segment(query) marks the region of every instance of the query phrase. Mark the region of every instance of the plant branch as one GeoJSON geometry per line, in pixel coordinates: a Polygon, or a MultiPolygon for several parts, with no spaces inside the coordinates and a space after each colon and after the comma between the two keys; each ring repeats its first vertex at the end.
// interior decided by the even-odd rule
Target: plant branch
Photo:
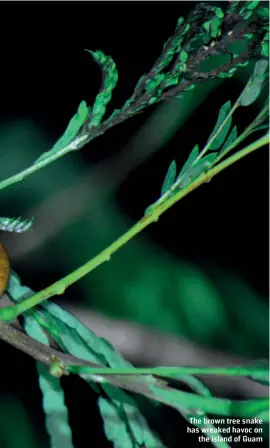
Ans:
{"type": "Polygon", "coordinates": [[[157,221],[162,214],[181,199],[196,189],[201,185],[208,182],[216,175],[236,162],[269,142],[269,136],[266,135],[215,166],[205,173],[200,176],[193,182],[185,188],[175,193],[174,195],[158,205],[153,207],[141,220],[95,257],[74,271],[48,287],[20,303],[0,310],[0,318],[9,323],[24,312],[53,296],[63,294],[68,287],[92,271],[104,262],[109,260],[114,253],[149,225],[157,221]]]}
{"type": "MultiPolygon", "coordinates": [[[[157,369],[132,369],[133,374],[123,374],[124,371],[116,375],[111,368],[105,369],[98,365],[59,351],[45,345],[28,336],[10,325],[0,321],[0,338],[29,355],[37,361],[47,365],[50,369],[51,373],[59,376],[67,374],[71,371],[79,374],[84,377],[87,375],[89,380],[99,383],[109,383],[114,386],[121,388],[130,392],[137,393],[154,400],[177,409],[181,409],[181,404],[188,409],[200,409],[212,414],[243,417],[253,417],[259,414],[261,418],[267,419],[267,412],[269,401],[265,398],[253,400],[235,401],[210,397],[202,397],[198,395],[174,389],[168,386],[167,382],[163,380],[149,375],[149,372],[156,370],[157,374],[165,374],[165,368],[157,369]],[[147,376],[136,375],[141,371],[147,376]],[[104,372],[101,376],[99,372],[104,372]]],[[[212,369],[198,368],[183,368],[177,368],[178,372],[184,374],[189,373],[226,374],[246,376],[253,373],[252,369],[242,368],[212,369]]],[[[172,370],[172,368],[167,368],[167,372],[172,370]]]]}
{"type": "MultiPolygon", "coordinates": [[[[95,138],[102,135],[112,127],[134,116],[153,104],[169,99],[194,87],[197,83],[206,81],[215,78],[231,77],[238,68],[247,64],[250,59],[256,56],[260,47],[262,34],[265,27],[259,21],[247,19],[245,15],[247,11],[237,12],[237,8],[228,7],[224,14],[220,8],[200,4],[195,7],[186,20],[179,18],[174,35],[165,44],[162,53],[150,71],[140,79],[132,95],[120,110],[115,110],[108,119],[95,126],[91,122],[93,115],[90,111],[86,120],[75,138],[70,142],[60,149],[48,152],[44,158],[44,154],[30,167],[0,182],[0,190],[21,181],[28,176],[36,172],[70,152],[79,150],[95,138]],[[200,71],[201,63],[214,56],[220,56],[220,54],[231,54],[231,60],[207,72],[200,71]],[[229,50],[230,44],[245,40],[247,48],[243,54],[232,55],[229,50]],[[211,44],[209,46],[203,45],[196,49],[197,40],[211,44]],[[220,22],[213,35],[214,20],[220,22]],[[174,59],[174,65],[166,72],[168,66],[174,59]],[[186,56],[183,63],[183,53],[186,56]],[[254,38],[250,40],[251,33],[254,38]],[[152,83],[152,87],[148,86],[152,83]]],[[[102,97],[104,85],[97,97],[102,97]]],[[[110,64],[114,64],[110,57],[110,64]]],[[[111,95],[112,86],[109,90],[111,95]]]]}

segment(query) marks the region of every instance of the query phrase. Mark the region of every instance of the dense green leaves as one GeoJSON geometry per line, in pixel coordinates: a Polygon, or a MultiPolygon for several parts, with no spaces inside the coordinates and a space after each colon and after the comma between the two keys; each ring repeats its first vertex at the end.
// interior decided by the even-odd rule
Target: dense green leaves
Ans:
{"type": "Polygon", "coordinates": [[[78,133],[81,128],[87,119],[90,112],[90,108],[88,108],[86,102],[82,101],[79,106],[77,113],[73,116],[68,125],[64,133],[61,138],[57,141],[51,150],[46,152],[39,157],[35,162],[35,164],[39,163],[45,160],[55,154],[56,154],[65,148],[74,140],[78,133]]]}
{"type": "Polygon", "coordinates": [[[31,228],[34,221],[33,217],[29,219],[23,220],[20,218],[16,218],[0,217],[0,230],[9,232],[22,233],[27,231],[31,228]]]}
{"type": "MultiPolygon", "coordinates": [[[[94,334],[72,315],[53,303],[43,303],[43,318],[35,320],[38,316],[26,316],[27,322],[26,332],[45,344],[47,340],[40,325],[45,323],[45,328],[57,342],[63,350],[75,356],[101,365],[115,367],[128,367],[133,366],[123,359],[110,343],[94,334]]],[[[99,398],[100,411],[104,421],[104,427],[109,440],[113,441],[116,448],[133,448],[135,440],[138,447],[143,444],[148,448],[164,448],[158,437],[153,434],[134,400],[129,397],[126,393],[107,384],[100,383],[108,398],[99,398]]],[[[51,377],[48,370],[40,369],[40,384],[43,394],[43,404],[44,410],[47,414],[47,428],[51,436],[52,446],[56,448],[69,447],[68,435],[69,431],[65,423],[66,414],[63,406],[63,398],[58,378],[51,377]],[[66,437],[67,441],[61,445],[52,441],[60,441],[62,437],[66,437]]],[[[14,301],[20,301],[34,293],[30,288],[21,286],[19,277],[13,272],[8,291],[14,301]]],[[[93,388],[94,384],[89,376],[81,375],[93,388]]]]}
{"type": "MultiPolygon", "coordinates": [[[[102,417],[104,421],[104,429],[109,440],[113,441],[116,448],[134,448],[136,440],[138,447],[144,443],[146,448],[162,448],[163,446],[158,437],[153,434],[134,401],[122,391],[115,388],[108,384],[100,384],[108,398],[99,397],[99,406],[102,417]]],[[[73,316],[55,304],[53,303],[45,303],[41,306],[49,313],[44,314],[48,321],[51,319],[55,327],[59,329],[58,340],[63,349],[76,356],[105,366],[116,367],[131,367],[132,365],[123,359],[123,358],[113,347],[108,341],[98,337],[73,316]]],[[[93,387],[91,377],[83,375],[81,376],[93,387]]]]}
{"type": "Polygon", "coordinates": [[[104,420],[104,428],[107,438],[114,443],[114,448],[139,448],[143,446],[147,448],[165,448],[164,446],[157,436],[149,429],[145,419],[140,412],[137,412],[132,399],[126,395],[123,391],[111,387],[108,384],[105,388],[108,395],[111,395],[111,390],[113,393],[112,400],[107,400],[101,397],[99,399],[99,408],[104,420]],[[131,404],[128,403],[129,400],[131,404]]]}

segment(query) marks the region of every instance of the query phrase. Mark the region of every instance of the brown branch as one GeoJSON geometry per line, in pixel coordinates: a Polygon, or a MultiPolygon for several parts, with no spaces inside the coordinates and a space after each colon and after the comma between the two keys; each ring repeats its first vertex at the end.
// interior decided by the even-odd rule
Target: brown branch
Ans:
{"type": "MultiPolygon", "coordinates": [[[[104,366],[81,359],[66,353],[61,352],[51,347],[45,345],[37,341],[11,325],[7,324],[0,320],[0,339],[1,339],[16,348],[30,356],[37,361],[43,363],[49,367],[56,361],[60,362],[65,371],[65,366],[71,365],[82,366],[93,368],[102,368],[104,366]]],[[[143,376],[127,375],[107,375],[105,374],[101,376],[109,381],[108,382],[114,386],[127,390],[131,392],[138,393],[150,398],[154,398],[154,394],[149,387],[146,380],[143,376]]],[[[155,378],[156,385],[159,387],[166,388],[167,382],[155,378]]]]}
{"type": "MultiPolygon", "coordinates": [[[[139,342],[142,347],[154,357],[148,359],[147,365],[176,365],[180,366],[189,365],[200,367],[209,366],[222,367],[230,365],[245,365],[250,363],[254,360],[237,357],[205,348],[164,335],[160,335],[151,331],[129,323],[121,322],[110,319],[85,309],[80,313],[67,305],[68,309],[75,315],[89,328],[99,336],[108,339],[125,357],[132,358],[131,352],[119,344],[119,332],[123,338],[139,342]],[[160,357],[161,353],[154,355],[154,349],[158,346],[160,352],[171,353],[170,357],[160,357]]],[[[100,365],[86,361],[60,351],[55,341],[49,338],[51,347],[46,346],[25,334],[22,330],[18,321],[15,321],[10,325],[0,321],[0,338],[11,345],[30,356],[37,361],[49,366],[56,359],[65,365],[76,365],[92,367],[101,367],[100,365]]],[[[215,390],[234,391],[247,397],[264,397],[268,395],[268,389],[264,386],[246,378],[208,375],[204,377],[204,383],[215,390]]],[[[148,384],[142,376],[126,375],[109,376],[103,375],[112,385],[150,397],[146,392],[151,393],[148,389],[148,384]]],[[[167,384],[163,381],[156,379],[159,387],[167,384]]],[[[137,357],[134,361],[141,362],[137,357]]],[[[1,303],[2,307],[8,303],[1,303]]],[[[6,297],[3,302],[8,302],[6,297]]]]}
{"type": "Polygon", "coordinates": [[[141,112],[152,104],[150,100],[156,96],[154,103],[167,100],[187,90],[190,85],[208,81],[209,79],[218,78],[221,73],[225,73],[229,70],[250,59],[256,56],[256,52],[260,44],[260,37],[262,32],[259,21],[248,22],[238,12],[232,13],[230,6],[225,13],[221,35],[208,46],[203,45],[198,49],[194,50],[191,48],[197,33],[201,33],[201,27],[209,11],[211,17],[211,10],[202,3],[196,6],[182,24],[178,24],[173,36],[165,43],[161,55],[147,74],[143,75],[137,84],[130,98],[120,110],[114,112],[108,119],[104,121],[97,127],[88,128],[89,121],[91,117],[90,115],[78,136],[79,137],[86,137],[82,141],[77,143],[74,150],[78,150],[97,137],[102,135],[111,128],[136,115],[141,112]],[[166,74],[172,78],[180,78],[177,86],[166,89],[166,80],[162,81],[155,89],[150,92],[146,91],[146,85],[148,81],[153,80],[161,73],[168,68],[166,63],[162,64],[170,52],[175,53],[171,59],[175,61],[173,65],[166,74]],[[173,48],[179,36],[187,24],[191,24],[189,32],[183,36],[183,41],[181,44],[181,51],[186,49],[189,54],[186,70],[180,74],[178,66],[180,49],[177,54],[173,48]],[[209,72],[200,72],[199,68],[202,62],[211,57],[220,55],[227,54],[232,58],[229,62],[209,72]],[[234,58],[229,50],[230,44],[245,40],[248,45],[248,49],[245,53],[234,58]],[[248,33],[253,33],[255,38],[251,41],[244,36],[248,33]]]}
{"type": "MultiPolygon", "coordinates": [[[[42,363],[50,367],[56,361],[60,363],[63,374],[67,373],[65,369],[68,365],[85,366],[92,368],[101,368],[102,366],[73,356],[59,351],[45,345],[35,340],[19,330],[0,320],[0,338],[32,357],[37,361],[42,363]]],[[[179,405],[169,398],[174,390],[168,386],[168,382],[150,375],[145,376],[141,375],[110,375],[102,374],[102,377],[109,383],[114,386],[128,391],[129,392],[140,394],[146,397],[176,409],[185,415],[186,409],[180,409],[179,405]],[[156,396],[153,386],[164,392],[160,395],[156,396]]],[[[103,382],[98,379],[101,375],[89,375],[89,380],[96,382],[103,382]]],[[[244,409],[246,405],[246,401],[238,401],[238,404],[244,409]]],[[[228,399],[228,406],[232,403],[228,399]]],[[[195,397],[191,393],[189,397],[195,397]]]]}

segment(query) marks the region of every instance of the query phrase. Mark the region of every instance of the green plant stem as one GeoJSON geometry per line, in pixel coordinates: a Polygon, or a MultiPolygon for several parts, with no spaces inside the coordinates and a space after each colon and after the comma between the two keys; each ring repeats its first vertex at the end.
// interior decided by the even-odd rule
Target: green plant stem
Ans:
{"type": "Polygon", "coordinates": [[[93,368],[86,366],[80,366],[72,365],[66,366],[66,370],[71,373],[97,375],[154,375],[172,378],[179,374],[179,379],[181,379],[181,375],[191,374],[192,375],[214,375],[237,376],[242,376],[246,377],[254,374],[259,375],[263,375],[267,378],[269,374],[268,369],[262,368],[261,369],[248,367],[229,367],[219,368],[197,367],[165,367],[143,368],[111,368],[105,367],[97,368],[93,368]]]}
{"type": "Polygon", "coordinates": [[[45,159],[35,163],[26,169],[0,182],[0,190],[21,181],[26,177],[34,173],[70,152],[79,149],[84,141],[88,137],[84,135],[83,136],[75,138],[72,142],[56,153],[49,156],[45,159]]]}
{"type": "Polygon", "coordinates": [[[48,287],[22,302],[12,306],[0,309],[0,318],[7,322],[11,321],[27,310],[37,305],[47,299],[55,295],[59,295],[64,293],[66,288],[80,279],[106,261],[109,261],[111,257],[117,250],[123,246],[135,236],[152,223],[157,221],[162,214],[182,198],[186,196],[201,185],[209,181],[219,173],[236,162],[269,142],[269,136],[266,135],[248,146],[214,167],[199,177],[193,182],[185,188],[176,193],[175,195],[153,209],[149,214],[145,216],[124,234],[95,257],[74,271],[48,287]]]}

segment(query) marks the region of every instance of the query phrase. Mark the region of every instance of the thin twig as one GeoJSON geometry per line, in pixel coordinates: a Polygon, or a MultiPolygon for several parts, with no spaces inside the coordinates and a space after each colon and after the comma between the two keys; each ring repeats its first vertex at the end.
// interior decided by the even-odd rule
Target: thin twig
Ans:
{"type": "Polygon", "coordinates": [[[247,155],[269,143],[269,136],[266,135],[215,166],[205,173],[200,176],[185,188],[177,192],[170,198],[155,207],[131,228],[95,257],[69,274],[53,284],[22,302],[12,306],[4,308],[0,310],[0,318],[7,322],[11,321],[24,312],[55,295],[60,295],[64,293],[68,286],[74,283],[86,275],[105,262],[110,260],[111,256],[135,236],[151,224],[157,221],[161,215],[181,199],[196,189],[201,185],[208,182],[219,173],[247,155]]]}

